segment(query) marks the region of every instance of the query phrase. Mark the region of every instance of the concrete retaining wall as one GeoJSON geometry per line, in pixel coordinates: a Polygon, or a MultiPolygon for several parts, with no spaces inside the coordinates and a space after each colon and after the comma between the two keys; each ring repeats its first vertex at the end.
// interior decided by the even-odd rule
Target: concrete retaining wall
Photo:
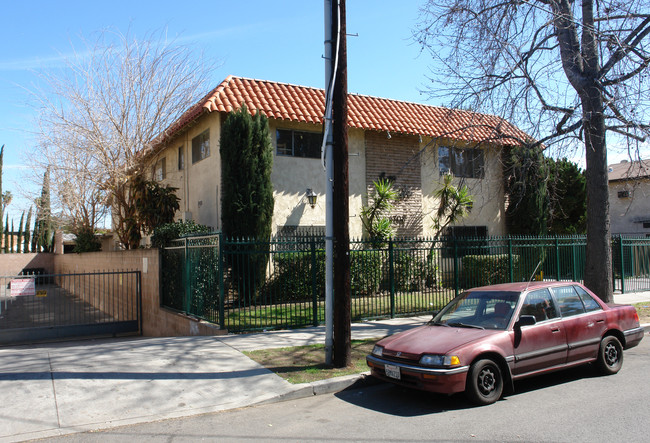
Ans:
{"type": "Polygon", "coordinates": [[[136,250],[74,254],[49,254],[44,253],[24,254],[0,254],[0,275],[17,275],[25,268],[42,268],[46,273],[59,274],[113,271],[140,271],[142,277],[141,281],[142,299],[142,330],[144,336],[179,336],[202,335],[219,335],[227,333],[213,325],[161,307],[159,297],[159,254],[157,249],[140,249],[136,250]]]}

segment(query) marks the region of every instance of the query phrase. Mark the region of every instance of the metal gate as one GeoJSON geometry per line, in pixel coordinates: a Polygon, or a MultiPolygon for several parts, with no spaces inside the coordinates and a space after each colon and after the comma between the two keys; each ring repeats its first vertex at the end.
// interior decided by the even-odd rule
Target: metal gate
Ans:
{"type": "Polygon", "coordinates": [[[141,271],[119,271],[70,274],[48,274],[9,276],[0,277],[0,344],[24,342],[71,337],[136,333],[141,333],[141,271]]]}

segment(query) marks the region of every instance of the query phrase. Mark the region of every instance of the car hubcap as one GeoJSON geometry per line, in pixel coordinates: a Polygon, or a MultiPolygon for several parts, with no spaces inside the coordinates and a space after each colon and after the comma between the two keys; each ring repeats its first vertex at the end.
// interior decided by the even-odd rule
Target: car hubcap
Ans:
{"type": "Polygon", "coordinates": [[[485,368],[479,373],[478,380],[478,385],[479,389],[483,395],[488,395],[496,389],[496,380],[494,372],[491,368],[485,368]]]}
{"type": "Polygon", "coordinates": [[[615,345],[610,343],[606,346],[605,351],[605,359],[606,363],[610,366],[614,366],[618,361],[618,350],[616,346],[615,345]]]}

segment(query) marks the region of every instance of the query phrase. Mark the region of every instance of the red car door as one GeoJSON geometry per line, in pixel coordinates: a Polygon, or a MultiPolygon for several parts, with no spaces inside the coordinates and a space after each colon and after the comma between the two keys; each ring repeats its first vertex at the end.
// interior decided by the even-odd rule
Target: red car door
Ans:
{"type": "Polygon", "coordinates": [[[526,374],[565,364],[567,357],[567,341],[565,329],[548,289],[543,289],[528,293],[520,311],[519,315],[533,315],[536,319],[536,324],[519,328],[514,332],[514,352],[515,362],[513,372],[514,376],[526,374]]]}
{"type": "Polygon", "coordinates": [[[568,350],[567,363],[592,360],[596,358],[602,337],[606,327],[606,316],[600,305],[582,288],[571,286],[564,286],[551,289],[560,310],[567,336],[568,350]]]}

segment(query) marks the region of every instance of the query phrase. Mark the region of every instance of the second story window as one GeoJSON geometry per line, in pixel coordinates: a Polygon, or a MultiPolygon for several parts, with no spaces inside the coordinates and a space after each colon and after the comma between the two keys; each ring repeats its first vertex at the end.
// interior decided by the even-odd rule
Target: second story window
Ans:
{"type": "Polygon", "coordinates": [[[440,176],[451,172],[455,177],[476,178],[483,178],[484,174],[484,154],[482,150],[478,149],[463,149],[443,146],[438,148],[438,157],[440,176]]]}
{"type": "Polygon", "coordinates": [[[321,158],[321,152],[322,135],[317,133],[289,130],[283,130],[279,129],[276,131],[277,151],[277,155],[282,156],[288,156],[308,158],[321,158]]]}
{"type": "Polygon", "coordinates": [[[193,164],[210,156],[210,142],[209,129],[207,129],[200,134],[192,139],[192,162],[193,164]]]}
{"type": "Polygon", "coordinates": [[[178,166],[177,164],[178,170],[184,170],[185,166],[184,151],[183,146],[180,146],[178,149],[178,166]]]}
{"type": "Polygon", "coordinates": [[[162,158],[156,162],[154,169],[154,175],[153,173],[154,180],[159,181],[163,181],[166,177],[166,158],[162,158]]]}

